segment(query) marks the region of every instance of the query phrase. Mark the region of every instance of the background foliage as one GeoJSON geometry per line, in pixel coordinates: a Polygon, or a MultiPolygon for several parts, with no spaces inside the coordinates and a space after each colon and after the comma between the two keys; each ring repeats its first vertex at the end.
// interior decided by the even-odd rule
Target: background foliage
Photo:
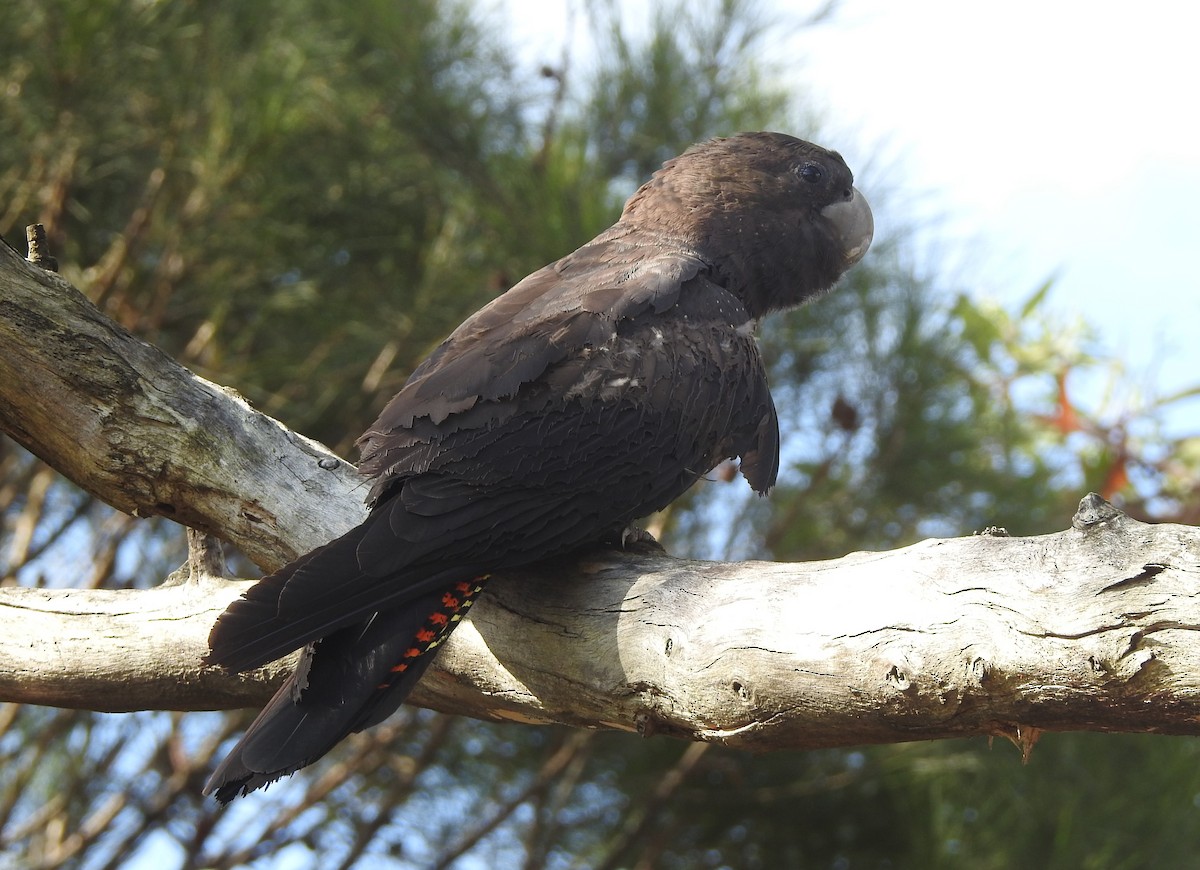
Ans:
{"type": "MultiPolygon", "coordinates": [[[[802,113],[803,95],[782,91],[766,50],[769,22],[743,0],[657,5],[647,34],[631,36],[613,5],[581,5],[593,42],[587,63],[554,46],[529,59],[508,45],[504,22],[464,2],[155,2],[151,0],[14,0],[0,34],[0,234],[16,243],[26,223],[45,223],[64,274],[111,316],[209,378],[237,388],[262,409],[345,452],[410,370],[462,317],[530,271],[574,248],[612,221],[626,195],[665,159],[701,137],[771,127],[821,140],[819,121],[802,113]]],[[[0,720],[0,866],[411,867],[1187,867],[1200,849],[1200,784],[1194,740],[1131,736],[1047,735],[1024,767],[1015,751],[972,740],[750,757],[702,745],[480,723],[407,709],[310,770],[222,813],[198,796],[206,772],[246,715],[148,713],[116,716],[3,705],[0,720]]],[[[808,560],[1000,525],[1024,535],[1064,528],[1079,496],[1094,488],[1144,519],[1198,521],[1196,441],[1166,441],[1157,424],[1171,398],[1138,397],[1082,326],[1047,320],[1040,287],[1020,310],[1006,311],[914,268],[912,246],[931,242],[905,225],[886,176],[859,175],[883,230],[866,262],[823,302],[766,324],[762,335],[786,436],[784,476],[770,501],[749,498],[734,475],[721,472],[664,518],[670,548],[682,554],[808,560]]],[[[183,533],[166,522],[135,521],[97,504],[8,441],[0,440],[0,575],[5,583],[124,586],[152,582],[182,561],[183,533]]]]}

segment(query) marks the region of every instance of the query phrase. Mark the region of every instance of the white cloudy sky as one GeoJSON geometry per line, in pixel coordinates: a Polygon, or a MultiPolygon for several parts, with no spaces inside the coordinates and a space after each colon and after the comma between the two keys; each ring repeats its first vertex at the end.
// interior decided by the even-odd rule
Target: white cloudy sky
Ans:
{"type": "MultiPolygon", "coordinates": [[[[1098,327],[1102,342],[1165,392],[1200,383],[1200,283],[1194,268],[1200,196],[1200,8],[1170,0],[1144,0],[1138,3],[1012,0],[999,5],[947,0],[843,0],[831,21],[793,36],[779,48],[797,89],[830,119],[829,134],[852,166],[887,167],[888,185],[898,185],[928,213],[942,216],[934,233],[952,271],[971,293],[1015,302],[1048,277],[1058,275],[1052,304],[1067,317],[1081,314],[1098,327]]],[[[556,44],[563,27],[562,4],[508,0],[518,34],[532,45],[556,44]]],[[[813,4],[764,0],[771,14],[799,16],[813,4]]],[[[1175,418],[1200,431],[1200,407],[1175,418]]]]}

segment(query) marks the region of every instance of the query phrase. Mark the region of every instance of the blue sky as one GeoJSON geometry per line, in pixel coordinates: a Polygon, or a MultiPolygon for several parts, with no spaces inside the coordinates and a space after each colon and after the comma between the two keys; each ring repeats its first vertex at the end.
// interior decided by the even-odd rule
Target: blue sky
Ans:
{"type": "MultiPolygon", "coordinates": [[[[927,228],[919,237],[938,257],[938,267],[954,288],[1014,305],[1050,275],[1057,279],[1050,306],[1067,322],[1080,316],[1096,327],[1101,348],[1120,356],[1135,381],[1162,395],[1200,382],[1200,282],[1192,265],[1200,200],[1200,115],[1194,90],[1200,83],[1200,54],[1194,46],[1200,15],[1185,4],[1154,0],[1132,4],[1014,0],[1000,5],[935,0],[843,0],[830,21],[789,35],[783,26],[775,49],[785,80],[827,123],[824,143],[841,151],[867,182],[874,171],[927,228]]],[[[556,61],[566,18],[560,6],[525,0],[507,0],[516,33],[529,47],[528,62],[556,61]]],[[[782,21],[799,19],[817,4],[766,0],[761,8],[782,21]]],[[[1185,407],[1171,417],[1177,433],[1200,430],[1200,407],[1185,407]]],[[[643,4],[625,3],[634,20],[643,4]]]]}
{"type": "Polygon", "coordinates": [[[1168,391],[1200,382],[1200,341],[1193,335],[1200,318],[1200,282],[1193,267],[1200,198],[1200,153],[1195,88],[1200,82],[1200,64],[1194,43],[1200,14],[1185,5],[1156,1],[1133,4],[1063,2],[979,4],[930,0],[909,3],[845,0],[831,23],[798,34],[791,43],[804,62],[796,78],[822,101],[858,148],[888,150],[903,185],[941,210],[937,233],[970,261],[971,293],[1016,300],[1049,275],[1058,275],[1052,302],[1059,312],[1082,315],[1099,329],[1103,344],[1126,359],[1134,372],[1151,372],[1158,389],[1168,391]]]}

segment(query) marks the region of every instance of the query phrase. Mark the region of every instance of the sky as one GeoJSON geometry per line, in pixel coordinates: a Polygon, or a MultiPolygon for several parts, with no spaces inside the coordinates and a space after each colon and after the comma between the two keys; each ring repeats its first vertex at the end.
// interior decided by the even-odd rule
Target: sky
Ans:
{"type": "MultiPolygon", "coordinates": [[[[924,228],[914,243],[929,245],[947,278],[973,297],[997,299],[1012,309],[1047,278],[1056,278],[1049,305],[1066,323],[1081,317],[1096,328],[1098,348],[1122,358],[1130,375],[1151,393],[1165,394],[1200,383],[1200,282],[1193,267],[1200,198],[1200,98],[1200,54],[1195,47],[1200,10],[1165,0],[1124,3],[1010,0],[1002,5],[945,0],[843,0],[827,22],[804,29],[780,28],[777,49],[785,85],[827,122],[824,144],[841,151],[859,175],[869,199],[872,173],[924,228]]],[[[538,56],[539,46],[561,46],[567,4],[506,0],[517,38],[531,62],[556,61],[558,48],[538,56]]],[[[1179,407],[1170,419],[1175,434],[1200,433],[1200,401],[1179,407]]],[[[763,0],[762,9],[783,22],[800,18],[816,4],[763,0]]],[[[626,3],[626,13],[635,19],[642,4],[626,3]]]]}
{"type": "Polygon", "coordinates": [[[1057,277],[1052,298],[1056,311],[1084,317],[1099,329],[1101,344],[1129,361],[1130,370],[1152,374],[1159,390],[1171,391],[1200,382],[1200,282],[1193,267],[1200,198],[1200,115],[1194,90],[1200,82],[1200,62],[1194,45],[1200,14],[1185,5],[1154,1],[1135,4],[1061,2],[982,4],[928,0],[906,3],[845,0],[832,22],[800,33],[791,41],[805,62],[797,77],[838,117],[858,147],[891,151],[903,184],[943,210],[937,231],[971,261],[972,293],[1019,300],[1047,277],[1057,277]]]}

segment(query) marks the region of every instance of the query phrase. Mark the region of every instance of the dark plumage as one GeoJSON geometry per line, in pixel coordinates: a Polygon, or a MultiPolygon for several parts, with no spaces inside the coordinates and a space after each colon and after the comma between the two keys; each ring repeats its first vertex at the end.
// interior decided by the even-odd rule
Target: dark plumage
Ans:
{"type": "Polygon", "coordinates": [[[424,361],[361,439],[362,473],[373,479],[371,513],[362,525],[262,580],[223,614],[212,631],[210,661],[236,671],[250,670],[307,644],[301,664],[209,780],[205,790],[225,802],[315,761],[349,733],[377,723],[396,710],[491,571],[513,568],[593,542],[670,503],[723,459],[738,457],[751,488],[763,494],[776,482],[779,426],[752,333],[755,320],[773,310],[793,307],[822,292],[865,253],[872,234],[871,214],[840,155],[781,134],[752,133],[701,143],[669,162],[629,199],[618,223],[575,252],[536,272],[469,318],[424,361]]]}

